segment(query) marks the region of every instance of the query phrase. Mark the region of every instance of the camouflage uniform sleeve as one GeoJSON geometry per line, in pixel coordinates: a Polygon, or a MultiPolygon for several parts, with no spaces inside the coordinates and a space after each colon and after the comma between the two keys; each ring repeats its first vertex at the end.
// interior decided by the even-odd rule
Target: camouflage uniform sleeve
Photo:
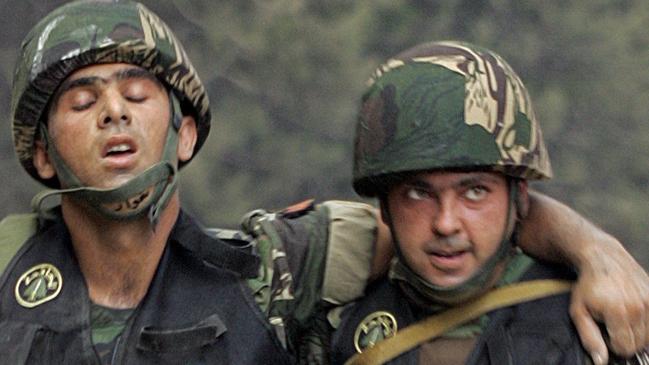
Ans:
{"type": "Polygon", "coordinates": [[[330,201],[317,205],[307,204],[275,213],[258,210],[247,214],[242,225],[244,231],[253,237],[254,244],[262,262],[258,276],[248,282],[260,307],[268,317],[276,332],[289,350],[296,352],[308,341],[312,347],[314,340],[317,347],[326,346],[321,341],[306,334],[316,327],[323,327],[327,321],[320,317],[333,305],[350,301],[362,295],[369,275],[372,253],[376,232],[376,220],[371,206],[359,203],[336,201],[330,201]]]}

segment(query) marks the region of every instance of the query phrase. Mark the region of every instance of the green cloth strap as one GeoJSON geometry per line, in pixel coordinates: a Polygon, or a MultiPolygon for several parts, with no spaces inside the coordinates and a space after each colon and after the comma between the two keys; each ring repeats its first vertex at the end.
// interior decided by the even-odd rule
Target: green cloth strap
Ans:
{"type": "Polygon", "coordinates": [[[68,194],[75,195],[81,200],[90,203],[107,216],[117,219],[123,219],[138,215],[145,209],[154,206],[153,210],[148,213],[152,215],[152,223],[157,220],[161,210],[165,207],[168,200],[176,185],[177,173],[175,166],[167,161],[162,161],[150,167],[126,183],[115,188],[101,189],[102,188],[81,187],[40,191],[32,200],[32,209],[38,213],[42,213],[42,205],[45,200],[53,195],[68,194]],[[115,211],[103,206],[104,204],[129,202],[129,198],[137,198],[137,194],[144,192],[148,187],[153,187],[151,202],[129,211],[115,211]]]}
{"type": "Polygon", "coordinates": [[[442,334],[460,324],[496,309],[570,291],[572,283],[568,281],[556,280],[536,280],[507,285],[493,290],[471,301],[438,314],[427,318],[400,331],[392,337],[380,342],[362,353],[354,355],[344,364],[349,365],[382,364],[413,348],[442,334]]]}
{"type": "Polygon", "coordinates": [[[38,215],[33,213],[28,214],[21,214],[9,215],[0,222],[0,277],[7,266],[25,241],[37,231],[38,223],[38,215]]]}

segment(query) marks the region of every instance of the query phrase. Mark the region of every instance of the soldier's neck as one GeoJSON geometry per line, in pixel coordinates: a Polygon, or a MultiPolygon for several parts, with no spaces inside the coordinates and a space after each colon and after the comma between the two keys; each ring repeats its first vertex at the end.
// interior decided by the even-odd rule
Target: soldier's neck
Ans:
{"type": "Polygon", "coordinates": [[[154,230],[146,217],[124,221],[108,219],[67,198],[62,199],[63,218],[70,233],[72,245],[88,288],[90,299],[97,304],[113,308],[134,308],[142,300],[148,289],[165,248],[168,237],[179,214],[180,206],[177,191],[161,215],[158,223],[154,230]]]}

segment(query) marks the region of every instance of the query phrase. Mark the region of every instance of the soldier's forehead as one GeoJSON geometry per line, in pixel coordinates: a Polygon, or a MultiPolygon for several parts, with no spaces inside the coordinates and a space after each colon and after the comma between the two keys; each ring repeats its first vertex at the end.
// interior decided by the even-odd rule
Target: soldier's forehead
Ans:
{"type": "Polygon", "coordinates": [[[162,86],[161,82],[157,77],[147,70],[139,66],[126,63],[106,63],[104,64],[96,64],[83,67],[76,70],[66,77],[62,83],[71,82],[77,79],[88,77],[95,77],[102,80],[107,81],[114,79],[118,80],[130,78],[144,78],[149,79],[162,86]]]}

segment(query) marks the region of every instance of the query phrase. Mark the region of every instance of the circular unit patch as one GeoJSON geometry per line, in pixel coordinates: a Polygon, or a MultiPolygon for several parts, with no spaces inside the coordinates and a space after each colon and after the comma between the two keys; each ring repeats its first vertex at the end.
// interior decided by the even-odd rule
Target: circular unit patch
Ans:
{"type": "Polygon", "coordinates": [[[41,263],[27,270],[18,280],[15,287],[15,294],[17,302],[22,306],[28,308],[32,308],[51,300],[57,297],[61,290],[63,282],[60,272],[56,267],[48,263],[41,263]]]}
{"type": "Polygon", "coordinates": [[[362,353],[364,349],[370,348],[380,341],[393,337],[397,332],[398,327],[396,319],[391,313],[384,311],[378,311],[372,313],[364,318],[358,326],[355,332],[354,339],[354,344],[357,352],[362,353]]]}

